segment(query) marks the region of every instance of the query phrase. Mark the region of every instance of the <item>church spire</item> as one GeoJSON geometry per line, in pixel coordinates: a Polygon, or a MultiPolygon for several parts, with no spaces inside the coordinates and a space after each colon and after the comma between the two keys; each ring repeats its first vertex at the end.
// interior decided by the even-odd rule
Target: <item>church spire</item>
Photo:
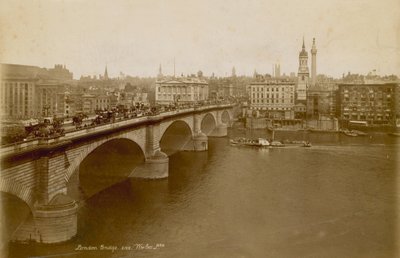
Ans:
{"type": "Polygon", "coordinates": [[[109,79],[107,69],[107,65],[105,66],[104,79],[107,80],[109,79]]]}
{"type": "Polygon", "coordinates": [[[303,56],[307,57],[308,55],[308,54],[305,48],[304,36],[303,35],[303,40],[302,49],[299,55],[299,56],[303,56]]]}
{"type": "Polygon", "coordinates": [[[158,78],[162,78],[163,76],[162,71],[162,67],[160,63],[159,67],[159,71],[157,76],[158,78]]]}

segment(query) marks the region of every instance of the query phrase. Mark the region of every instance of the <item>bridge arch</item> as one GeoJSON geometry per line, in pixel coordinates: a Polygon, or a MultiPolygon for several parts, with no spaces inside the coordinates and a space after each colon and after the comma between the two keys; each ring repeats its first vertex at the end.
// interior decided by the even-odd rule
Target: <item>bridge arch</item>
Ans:
{"type": "Polygon", "coordinates": [[[209,135],[213,132],[217,125],[217,120],[213,113],[208,113],[204,115],[202,120],[201,123],[201,132],[208,136],[209,135]]]}
{"type": "Polygon", "coordinates": [[[126,138],[113,138],[98,146],[85,156],[72,175],[67,185],[67,191],[69,195],[75,199],[81,200],[85,200],[105,189],[128,178],[134,169],[145,162],[145,157],[144,152],[138,144],[130,139],[126,138]]]}
{"type": "Polygon", "coordinates": [[[186,145],[190,144],[193,136],[193,132],[192,128],[187,121],[181,120],[177,120],[170,123],[166,126],[164,126],[165,129],[160,132],[161,137],[160,138],[160,147],[161,151],[165,153],[169,156],[175,153],[184,149],[186,145]]]}
{"type": "Polygon", "coordinates": [[[231,123],[231,117],[230,113],[226,110],[225,109],[222,113],[221,118],[221,122],[225,124],[230,125],[231,123]]]}
{"type": "Polygon", "coordinates": [[[144,152],[144,144],[145,138],[143,134],[142,139],[142,141],[137,141],[137,137],[132,137],[132,135],[119,135],[121,136],[109,137],[86,144],[79,148],[73,150],[78,153],[71,163],[70,164],[70,165],[66,171],[65,176],[65,181],[68,183],[71,177],[79,168],[83,160],[94,151],[98,148],[110,141],[119,140],[123,139],[128,140],[139,146],[140,150],[144,157],[145,150],[144,152]]]}
{"type": "Polygon", "coordinates": [[[3,191],[2,190],[0,194],[1,204],[1,212],[3,213],[1,217],[1,232],[2,236],[1,236],[3,244],[7,243],[11,240],[15,240],[24,233],[24,225],[28,223],[33,221],[33,208],[28,205],[27,202],[14,194],[3,191]]]}
{"type": "Polygon", "coordinates": [[[34,189],[23,185],[13,180],[11,180],[0,178],[0,192],[1,192],[15,196],[22,201],[29,207],[31,212],[34,210],[34,201],[35,203],[34,195],[35,197],[34,189]]]}

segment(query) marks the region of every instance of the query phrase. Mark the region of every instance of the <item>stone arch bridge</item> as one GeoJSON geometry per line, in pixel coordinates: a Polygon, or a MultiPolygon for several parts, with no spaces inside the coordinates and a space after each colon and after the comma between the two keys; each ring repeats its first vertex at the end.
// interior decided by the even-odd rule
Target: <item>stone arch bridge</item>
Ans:
{"type": "Polygon", "coordinates": [[[32,216],[20,226],[13,235],[13,240],[24,241],[35,241],[45,243],[54,243],[68,240],[77,234],[77,202],[67,195],[67,185],[72,175],[77,172],[82,161],[98,147],[112,140],[119,139],[127,139],[135,143],[140,149],[144,157],[144,162],[133,170],[129,176],[133,177],[146,178],[168,178],[169,146],[172,142],[176,151],[206,151],[208,147],[208,137],[222,137],[227,135],[227,128],[232,124],[236,109],[233,104],[226,104],[180,110],[163,113],[157,116],[143,117],[126,120],[117,121],[113,123],[66,133],[63,137],[43,140],[35,140],[1,148],[0,152],[1,158],[0,191],[16,196],[27,204],[32,212],[32,216]]]}

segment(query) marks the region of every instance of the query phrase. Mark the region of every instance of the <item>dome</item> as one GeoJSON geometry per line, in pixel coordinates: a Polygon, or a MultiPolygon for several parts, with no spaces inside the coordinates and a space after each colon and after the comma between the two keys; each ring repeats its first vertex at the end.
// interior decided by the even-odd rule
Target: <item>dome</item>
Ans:
{"type": "Polygon", "coordinates": [[[306,52],[304,48],[299,54],[299,57],[308,57],[308,53],[307,50],[306,52]]]}

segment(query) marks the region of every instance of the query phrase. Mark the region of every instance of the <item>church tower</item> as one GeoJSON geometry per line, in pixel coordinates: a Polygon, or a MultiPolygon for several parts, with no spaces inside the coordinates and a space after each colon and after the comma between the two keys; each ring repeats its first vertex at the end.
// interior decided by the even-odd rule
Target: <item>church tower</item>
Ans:
{"type": "Polygon", "coordinates": [[[236,70],[234,66],[232,69],[232,72],[231,77],[236,77],[236,70]]]}
{"type": "Polygon", "coordinates": [[[162,71],[162,67],[160,63],[159,68],[158,75],[157,76],[159,79],[163,77],[162,71]]]}
{"type": "Polygon", "coordinates": [[[106,64],[104,75],[104,80],[108,80],[109,79],[107,70],[107,66],[106,64]]]}
{"type": "Polygon", "coordinates": [[[305,51],[304,37],[303,40],[302,50],[299,54],[299,62],[298,77],[296,93],[297,96],[297,100],[301,102],[305,102],[306,100],[306,94],[309,83],[309,77],[308,58],[308,54],[306,50],[305,51]]]}
{"type": "Polygon", "coordinates": [[[312,57],[311,68],[311,85],[314,86],[316,85],[316,75],[317,77],[316,68],[316,57],[317,51],[315,43],[315,38],[313,38],[313,44],[311,50],[312,57]]]}

